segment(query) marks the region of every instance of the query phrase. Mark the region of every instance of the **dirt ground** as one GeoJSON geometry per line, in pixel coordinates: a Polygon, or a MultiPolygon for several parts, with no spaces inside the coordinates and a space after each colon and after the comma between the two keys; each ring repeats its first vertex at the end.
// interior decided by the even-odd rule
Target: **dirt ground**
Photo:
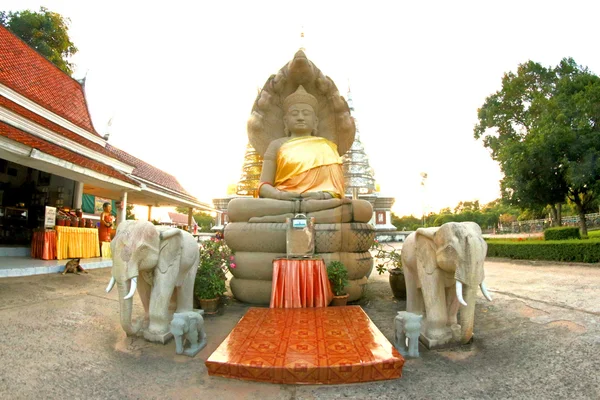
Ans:
{"type": "MultiPolygon", "coordinates": [[[[336,386],[277,385],[208,377],[204,362],[244,314],[248,306],[231,299],[219,315],[205,317],[209,344],[194,358],[176,355],[173,342],[164,346],[126,337],[119,325],[118,304],[116,290],[109,294],[103,292],[110,277],[110,269],[93,270],[87,275],[44,275],[0,279],[0,399],[170,399],[206,398],[211,399],[322,399],[350,398],[363,399],[513,399],[600,399],[600,267],[577,264],[517,263],[501,260],[489,260],[486,264],[486,281],[494,298],[490,304],[479,295],[476,313],[475,343],[450,350],[428,351],[421,347],[421,358],[406,361],[402,378],[392,381],[336,386]]],[[[394,315],[406,305],[392,298],[386,276],[372,275],[367,294],[359,303],[387,338],[392,340],[394,315]]],[[[136,311],[141,314],[141,306],[136,296],[136,311]]]]}

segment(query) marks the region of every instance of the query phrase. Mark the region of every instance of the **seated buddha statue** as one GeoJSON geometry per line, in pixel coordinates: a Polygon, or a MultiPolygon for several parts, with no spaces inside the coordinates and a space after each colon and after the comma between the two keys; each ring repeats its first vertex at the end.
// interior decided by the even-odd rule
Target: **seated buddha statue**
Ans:
{"type": "Polygon", "coordinates": [[[302,51],[298,51],[292,60],[268,79],[254,104],[248,124],[248,135],[250,143],[263,158],[261,181],[255,198],[234,198],[229,202],[227,211],[229,220],[224,232],[227,245],[235,252],[236,268],[232,270],[231,290],[238,300],[255,304],[269,304],[272,280],[272,260],[286,255],[286,219],[300,213],[315,218],[315,254],[327,263],[340,260],[348,269],[350,285],[346,288],[352,302],[361,297],[368,277],[374,265],[369,249],[374,239],[374,227],[368,223],[372,217],[372,206],[368,201],[346,199],[341,155],[348,150],[354,140],[355,126],[346,101],[340,96],[335,84],[308,60],[302,51]]]}
{"type": "Polygon", "coordinates": [[[317,136],[318,118],[315,111],[318,107],[317,99],[308,93],[301,84],[295,92],[286,97],[283,103],[285,114],[283,118],[285,136],[274,140],[269,144],[264,154],[260,185],[257,191],[259,199],[235,199],[230,202],[228,208],[229,219],[233,222],[283,222],[299,213],[315,218],[316,223],[368,222],[372,216],[372,207],[367,201],[346,199],[342,163],[336,144],[326,138],[317,136]]]}

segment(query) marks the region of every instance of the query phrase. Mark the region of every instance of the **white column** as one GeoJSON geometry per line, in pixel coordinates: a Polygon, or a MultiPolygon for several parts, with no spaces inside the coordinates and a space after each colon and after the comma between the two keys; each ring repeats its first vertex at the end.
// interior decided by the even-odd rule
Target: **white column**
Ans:
{"type": "Polygon", "coordinates": [[[117,224],[121,223],[121,222],[125,221],[126,217],[127,197],[127,192],[123,192],[122,195],[121,199],[121,203],[117,211],[117,224]]]}
{"type": "Polygon", "coordinates": [[[82,198],[84,185],[82,182],[78,182],[76,181],[74,186],[73,197],[73,208],[76,209],[81,209],[82,207],[82,198]]]}
{"type": "Polygon", "coordinates": [[[193,218],[193,209],[191,206],[188,211],[188,232],[191,233],[193,232],[192,224],[193,218]]]}

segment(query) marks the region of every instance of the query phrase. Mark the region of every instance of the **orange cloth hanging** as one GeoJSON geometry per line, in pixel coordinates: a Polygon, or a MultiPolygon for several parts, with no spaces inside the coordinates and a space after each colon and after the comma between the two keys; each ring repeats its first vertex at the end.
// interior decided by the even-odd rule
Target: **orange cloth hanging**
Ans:
{"type": "Polygon", "coordinates": [[[56,259],[57,238],[56,231],[52,230],[43,230],[41,231],[34,231],[32,239],[31,250],[31,257],[40,259],[49,260],[56,259]]]}
{"type": "Polygon", "coordinates": [[[78,258],[89,258],[100,257],[100,246],[98,238],[98,230],[94,228],[85,228],[65,227],[57,226],[55,228],[57,232],[57,249],[56,253],[57,259],[78,258]]]}
{"type": "Polygon", "coordinates": [[[325,307],[331,302],[333,295],[327,275],[326,266],[322,258],[312,259],[287,259],[283,258],[273,260],[273,274],[271,300],[270,308],[292,308],[325,307]]]}

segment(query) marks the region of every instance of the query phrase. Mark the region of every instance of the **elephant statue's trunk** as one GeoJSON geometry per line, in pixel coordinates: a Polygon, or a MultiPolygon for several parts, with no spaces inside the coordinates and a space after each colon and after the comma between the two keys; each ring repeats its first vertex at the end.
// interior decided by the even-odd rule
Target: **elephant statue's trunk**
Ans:
{"type": "Polygon", "coordinates": [[[176,346],[176,354],[183,354],[183,340],[184,340],[182,335],[174,335],[174,338],[176,346]]]}
{"type": "MultiPolygon", "coordinates": [[[[470,342],[473,336],[474,320],[477,286],[465,285],[464,289],[459,297],[459,301],[462,305],[459,311],[459,322],[461,329],[460,339],[462,344],[466,344],[470,342]]],[[[458,280],[457,282],[457,297],[458,295],[458,280]]],[[[462,284],[460,289],[463,289],[462,284]]]]}
{"type": "Polygon", "coordinates": [[[130,290],[130,284],[128,280],[124,282],[117,282],[118,293],[120,306],[120,322],[123,329],[128,336],[132,336],[136,334],[135,330],[132,324],[132,310],[133,300],[131,297],[126,299],[127,294],[130,290]]]}

